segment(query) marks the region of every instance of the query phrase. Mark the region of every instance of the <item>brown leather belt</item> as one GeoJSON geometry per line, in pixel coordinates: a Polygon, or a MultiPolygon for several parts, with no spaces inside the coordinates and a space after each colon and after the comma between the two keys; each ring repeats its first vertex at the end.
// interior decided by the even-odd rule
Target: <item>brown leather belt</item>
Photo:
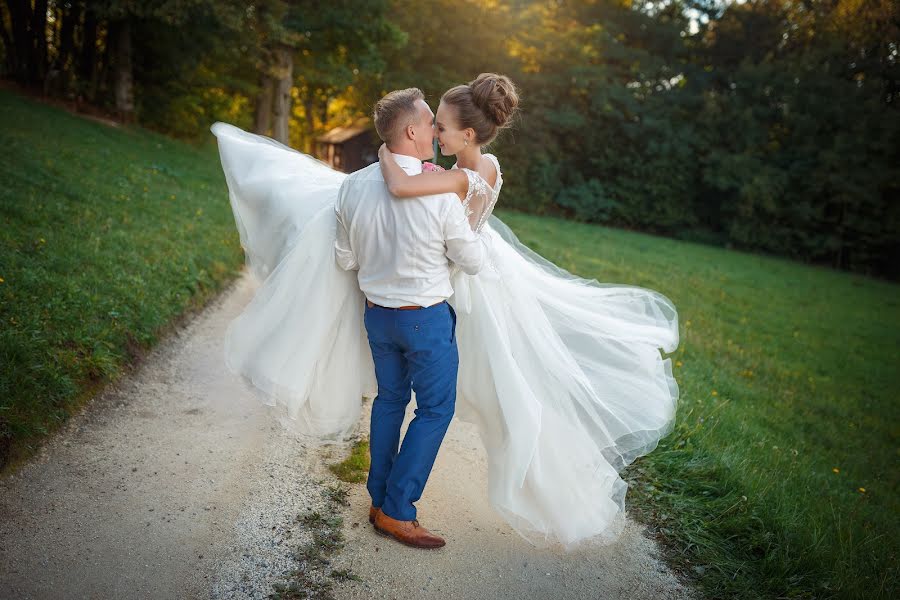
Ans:
{"type": "MultiPolygon", "coordinates": [[[[379,305],[373,303],[367,299],[365,304],[370,308],[376,307],[391,310],[416,310],[431,307],[424,307],[416,305],[409,306],[393,307],[386,307],[379,305]]],[[[431,306],[435,306],[445,301],[443,301],[431,306]]]]}

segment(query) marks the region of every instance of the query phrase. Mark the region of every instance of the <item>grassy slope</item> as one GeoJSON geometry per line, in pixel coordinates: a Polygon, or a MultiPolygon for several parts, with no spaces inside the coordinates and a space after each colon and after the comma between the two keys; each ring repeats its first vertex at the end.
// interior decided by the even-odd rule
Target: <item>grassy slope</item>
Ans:
{"type": "Polygon", "coordinates": [[[525,244],[561,266],[586,277],[648,287],[664,293],[679,309],[681,344],[674,356],[681,393],[676,430],[650,455],[634,463],[630,474],[636,480],[628,495],[676,549],[673,558],[701,576],[709,595],[720,597],[831,597],[888,598],[897,594],[898,504],[897,440],[900,351],[900,286],[859,276],[800,265],[791,262],[632,233],[513,213],[499,214],[525,244]]]}
{"type": "Polygon", "coordinates": [[[141,354],[175,318],[203,303],[233,276],[243,259],[227,199],[227,191],[214,146],[198,149],[137,128],[112,128],[0,91],[0,225],[0,424],[12,437],[13,462],[31,454],[44,434],[54,429],[94,389],[118,375],[126,363],[141,354]]]}

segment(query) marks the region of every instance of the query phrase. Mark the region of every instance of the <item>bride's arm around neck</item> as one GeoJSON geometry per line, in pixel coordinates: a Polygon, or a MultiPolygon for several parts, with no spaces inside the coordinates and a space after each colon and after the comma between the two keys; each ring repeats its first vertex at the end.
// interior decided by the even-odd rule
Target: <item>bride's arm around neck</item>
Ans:
{"type": "Polygon", "coordinates": [[[426,172],[416,175],[408,175],[394,159],[390,151],[383,144],[379,150],[380,167],[386,183],[391,194],[400,198],[413,197],[445,193],[455,193],[463,200],[468,190],[468,179],[464,172],[457,170],[451,170],[439,172],[426,172]]]}

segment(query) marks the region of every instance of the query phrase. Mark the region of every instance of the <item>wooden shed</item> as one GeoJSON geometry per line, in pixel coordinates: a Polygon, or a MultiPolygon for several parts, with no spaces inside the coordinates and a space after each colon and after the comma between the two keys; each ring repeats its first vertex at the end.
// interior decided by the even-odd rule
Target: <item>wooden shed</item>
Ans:
{"type": "Polygon", "coordinates": [[[318,158],[326,162],[336,169],[348,173],[352,172],[374,163],[378,161],[377,152],[382,142],[378,137],[371,119],[365,117],[357,120],[349,126],[334,128],[315,140],[315,153],[318,158]]]}

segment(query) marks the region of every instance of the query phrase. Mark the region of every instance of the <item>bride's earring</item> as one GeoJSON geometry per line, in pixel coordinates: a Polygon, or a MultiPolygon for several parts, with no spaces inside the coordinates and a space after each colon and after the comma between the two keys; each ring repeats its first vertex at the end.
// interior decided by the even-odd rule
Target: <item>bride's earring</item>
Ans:
{"type": "Polygon", "coordinates": [[[468,142],[469,143],[467,138],[465,139],[464,140],[465,146],[468,146],[468,142]]]}

